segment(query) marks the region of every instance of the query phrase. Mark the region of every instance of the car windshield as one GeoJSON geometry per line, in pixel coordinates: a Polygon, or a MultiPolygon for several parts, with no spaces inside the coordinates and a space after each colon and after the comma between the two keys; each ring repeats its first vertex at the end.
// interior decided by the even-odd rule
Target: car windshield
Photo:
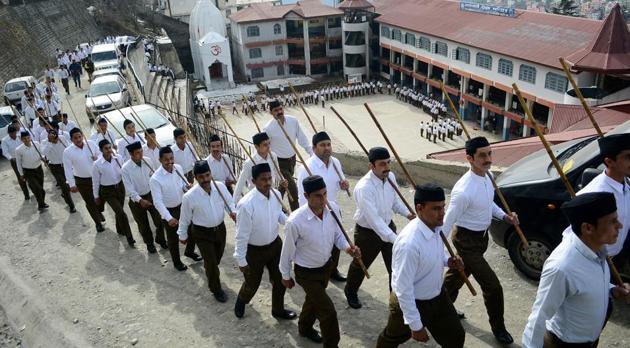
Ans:
{"type": "Polygon", "coordinates": [[[93,62],[97,62],[109,60],[116,60],[117,58],[116,52],[112,51],[103,51],[105,52],[92,53],[91,57],[93,62]]]}
{"type": "MultiPolygon", "coordinates": [[[[139,111],[134,108],[135,114],[137,115],[133,115],[128,109],[122,110],[126,117],[130,119],[130,120],[134,120],[134,116],[139,117],[143,124],[148,128],[157,129],[166,125],[170,122],[155,109],[151,108],[139,111]]],[[[116,112],[114,113],[108,114],[108,118],[114,123],[115,127],[120,130],[124,129],[123,124],[125,120],[120,113],[116,112]]],[[[143,126],[136,123],[136,131],[141,132],[144,128],[143,126]]]]}
{"type": "Polygon", "coordinates": [[[4,114],[0,113],[0,128],[3,128],[10,124],[10,120],[12,116],[12,114],[4,114]]]}
{"type": "Polygon", "coordinates": [[[27,89],[27,83],[24,81],[20,81],[18,82],[14,82],[6,84],[5,88],[5,92],[12,92],[19,91],[27,89]]]}
{"type": "Polygon", "coordinates": [[[114,81],[109,82],[92,84],[88,93],[88,97],[94,97],[108,94],[119,93],[121,89],[118,83],[114,81]]]}
{"type": "Polygon", "coordinates": [[[567,160],[571,159],[579,161],[583,157],[588,157],[583,160],[587,160],[593,156],[590,156],[592,153],[587,152],[589,151],[581,152],[579,151],[587,146],[596,139],[596,137],[592,137],[577,143],[556,157],[558,161],[562,166],[567,160]]]}

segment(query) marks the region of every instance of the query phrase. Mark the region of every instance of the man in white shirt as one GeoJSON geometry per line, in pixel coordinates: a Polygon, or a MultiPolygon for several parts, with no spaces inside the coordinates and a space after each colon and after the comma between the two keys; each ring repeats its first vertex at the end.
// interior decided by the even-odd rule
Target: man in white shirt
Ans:
{"type": "MultiPolygon", "coordinates": [[[[336,204],[337,193],[341,190],[349,190],[349,183],[345,178],[340,161],[332,156],[332,147],[331,140],[328,134],[322,131],[315,134],[312,138],[312,144],[314,152],[312,156],[306,160],[306,164],[313,174],[323,177],[326,184],[328,201],[336,204]]],[[[301,182],[309,175],[302,165],[298,170],[297,177],[299,204],[301,206],[306,204],[306,200],[301,182]]],[[[342,282],[346,281],[346,277],[338,271],[338,264],[340,253],[339,249],[333,248],[332,259],[333,257],[333,271],[331,275],[331,279],[342,282]]]]}
{"type": "MultiPolygon", "coordinates": [[[[98,143],[102,140],[106,139],[112,144],[115,150],[118,149],[117,142],[117,137],[112,131],[108,129],[108,121],[104,118],[99,118],[97,122],[96,126],[90,138],[93,142],[98,143]]],[[[125,142],[124,146],[128,145],[125,142]]]]}
{"type": "MultiPolygon", "coordinates": [[[[137,141],[144,143],[144,139],[141,138],[136,132],[135,127],[135,123],[129,119],[125,119],[123,123],[124,133],[120,139],[116,140],[116,143],[119,154],[123,160],[123,161],[127,161],[129,159],[129,155],[126,149],[126,146],[137,141]]],[[[101,127],[101,137],[104,131],[101,127]]],[[[106,139],[109,140],[111,143],[111,139],[106,139]]],[[[108,138],[110,137],[108,134],[108,138]]]]}
{"type": "Polygon", "coordinates": [[[22,144],[21,140],[17,136],[18,128],[14,127],[13,125],[9,125],[7,128],[8,135],[3,138],[1,143],[2,153],[5,158],[10,161],[10,163],[18,182],[24,196],[24,200],[29,200],[30,196],[27,185],[25,181],[21,180],[21,176],[18,170],[15,156],[15,152],[16,148],[22,144]]]}
{"type": "Polygon", "coordinates": [[[623,226],[618,219],[617,208],[614,194],[609,192],[591,192],[582,194],[563,204],[562,209],[570,223],[570,233],[564,236],[562,241],[545,261],[535,301],[523,334],[522,343],[524,348],[551,347],[597,347],[601,332],[611,312],[610,296],[630,302],[630,285],[626,284],[615,286],[610,283],[610,271],[606,259],[606,246],[615,244],[619,235],[619,231],[623,226]]]}
{"type": "Polygon", "coordinates": [[[314,175],[304,179],[302,183],[308,203],[294,211],[287,220],[285,228],[285,240],[283,244],[279,266],[282,276],[282,283],[290,290],[296,282],[302,287],[306,295],[299,318],[298,325],[299,334],[317,343],[324,343],[324,347],[337,347],[340,340],[338,321],[334,304],[326,292],[326,289],[332,269],[331,250],[335,247],[346,252],[354,257],[361,257],[361,252],[358,246],[351,247],[336,222],[332,214],[340,215],[338,209],[334,203],[330,204],[335,212],[330,211],[327,207],[327,194],[325,180],[320,176],[314,175]],[[316,320],[320,322],[321,336],[313,327],[316,320]],[[291,267],[294,263],[295,282],[291,276],[291,267]]]}
{"type": "Polygon", "coordinates": [[[222,141],[218,135],[212,133],[208,140],[208,146],[210,154],[206,159],[209,165],[213,177],[215,181],[222,181],[226,186],[231,195],[234,193],[234,184],[236,183],[236,179],[234,176],[234,170],[229,156],[223,153],[222,141]]]}
{"type": "Polygon", "coordinates": [[[161,164],[159,158],[159,154],[160,148],[157,142],[155,132],[153,128],[146,128],[144,132],[144,136],[146,141],[142,146],[144,155],[150,159],[149,164],[155,169],[159,168],[161,164]]]}
{"type": "Polygon", "coordinates": [[[42,154],[47,162],[49,168],[55,179],[57,186],[62,190],[62,197],[68,206],[70,213],[75,213],[76,209],[70,193],[70,191],[65,179],[63,164],[63,156],[66,146],[70,144],[70,142],[65,140],[62,141],[55,129],[53,129],[48,132],[48,137],[42,144],[42,154]]]}
{"type": "Polygon", "coordinates": [[[119,235],[125,236],[131,248],[135,248],[135,241],[132,235],[128,218],[124,210],[125,188],[122,179],[122,166],[123,162],[121,157],[113,154],[113,149],[110,142],[106,139],[102,139],[98,144],[102,156],[95,161],[92,170],[92,184],[93,193],[97,205],[101,205],[108,204],[115,214],[116,230],[119,235]]]}
{"type": "Polygon", "coordinates": [[[444,251],[444,246],[440,235],[445,213],[445,194],[441,187],[431,184],[416,186],[414,201],[415,210],[418,217],[410,222],[400,233],[394,242],[392,268],[392,291],[390,295],[389,314],[387,325],[379,337],[376,348],[396,347],[411,338],[424,343],[429,340],[428,331],[441,347],[464,347],[465,333],[452,303],[443,287],[443,269],[447,266],[452,269],[464,270],[463,262],[457,257],[448,258],[444,251]]]}
{"type": "Polygon", "coordinates": [[[271,191],[273,183],[272,170],[268,163],[260,163],[252,167],[251,173],[255,187],[239,203],[237,209],[236,232],[234,257],[244,277],[244,281],[238,294],[235,305],[235,315],[239,318],[244,317],[245,305],[249,303],[258,290],[265,268],[267,268],[272,286],[272,314],[275,318],[291,320],[297,317],[297,313],[284,309],[284,297],[286,289],[282,283],[282,278],[279,268],[280,256],[282,248],[282,241],[279,236],[278,225],[286,223],[287,218],[282,210],[282,206],[271,191]]]}
{"type": "Polygon", "coordinates": [[[175,140],[175,144],[171,145],[173,152],[175,163],[181,166],[188,181],[192,184],[194,180],[193,169],[194,164],[199,157],[193,148],[192,144],[187,140],[187,136],[184,130],[180,128],[177,128],[172,132],[175,140]]]}
{"type": "Polygon", "coordinates": [[[149,253],[157,253],[154,241],[160,245],[164,249],[168,249],[164,233],[164,229],[160,215],[153,204],[153,200],[151,194],[149,180],[155,169],[146,164],[152,161],[148,158],[143,156],[142,144],[139,142],[135,142],[126,146],[130,159],[122,165],[122,180],[129,199],[128,205],[138,227],[138,230],[141,235],[149,253]],[[155,240],[148,219],[149,214],[156,229],[155,240]]]}
{"type": "Polygon", "coordinates": [[[225,185],[219,181],[213,181],[207,161],[200,160],[195,163],[193,170],[197,184],[183,195],[179,225],[177,232],[179,239],[183,244],[187,244],[189,237],[198,246],[202,256],[209,288],[216,300],[223,303],[228,300],[220,282],[220,271],[218,267],[222,258],[226,243],[226,228],[224,222],[224,211],[227,211],[232,219],[236,219],[235,207],[225,185]],[[227,200],[227,208],[224,199],[227,200]]]}
{"type": "Polygon", "coordinates": [[[61,110],[60,104],[59,103],[52,99],[52,95],[51,94],[47,94],[45,98],[45,102],[43,107],[46,116],[51,118],[55,120],[59,120],[59,114],[61,110]]]}
{"type": "MultiPolygon", "coordinates": [[[[517,214],[508,215],[493,201],[494,195],[494,187],[489,176],[492,162],[492,150],[487,139],[483,137],[476,137],[467,141],[465,147],[467,159],[471,169],[458,180],[452,190],[450,200],[443,227],[445,234],[450,233],[452,228],[456,227],[452,237],[454,247],[462,258],[465,265],[465,272],[467,276],[472,274],[482,289],[484,301],[487,310],[492,331],[496,339],[503,344],[509,344],[513,342],[513,338],[506,329],[504,319],[504,304],[503,291],[498,278],[483,256],[488,246],[489,237],[487,231],[493,216],[513,225],[519,225],[517,214]]],[[[454,302],[464,282],[459,271],[449,270],[445,278],[445,287],[450,298],[454,302]]]]}
{"type": "Polygon", "coordinates": [[[22,181],[27,183],[38,204],[38,209],[40,213],[49,207],[45,202],[45,191],[43,187],[44,181],[44,175],[41,163],[42,159],[41,154],[41,146],[37,143],[31,141],[30,133],[23,131],[21,134],[22,145],[18,146],[15,151],[16,165],[22,181]]]}
{"type": "MultiPolygon", "coordinates": [[[[69,120],[68,115],[67,113],[62,113],[61,116],[61,121],[59,124],[61,130],[65,132],[69,132],[72,129],[76,127],[76,125],[73,121],[69,120]]],[[[111,142],[113,140],[109,139],[107,139],[111,142]]]]}
{"type": "Polygon", "coordinates": [[[92,169],[94,161],[100,156],[100,151],[96,145],[91,141],[84,139],[82,132],[79,128],[75,128],[70,131],[70,136],[73,143],[64,150],[63,159],[63,166],[65,174],[66,182],[70,186],[70,191],[74,193],[79,192],[84,201],[87,210],[96,225],[97,232],[103,232],[104,228],[102,225],[104,218],[102,214],[104,207],[96,204],[92,189],[92,169]]]}
{"type": "Polygon", "coordinates": [[[32,127],[33,123],[37,118],[38,117],[37,112],[33,104],[33,99],[32,97],[28,97],[26,103],[26,104],[22,109],[27,127],[32,127]]]}
{"type": "MultiPolygon", "coordinates": [[[[162,219],[162,224],[165,229],[168,247],[175,268],[179,271],[185,271],[188,267],[181,262],[179,247],[179,238],[177,232],[181,210],[182,198],[185,192],[191,187],[189,183],[183,176],[183,171],[181,167],[174,163],[173,151],[169,145],[161,148],[159,153],[161,166],[152,174],[150,181],[150,186],[153,202],[162,219]]],[[[195,248],[194,240],[187,243],[184,255],[196,261],[200,261],[201,257],[194,252],[195,248]]]]}
{"type": "MultiPolygon", "coordinates": [[[[276,99],[269,102],[270,113],[274,117],[263,128],[270,138],[273,152],[277,154],[279,167],[283,177],[288,181],[288,191],[292,198],[290,205],[291,211],[299,208],[297,187],[293,178],[296,161],[296,155],[292,147],[283,132],[278,122],[281,122],[288,135],[294,144],[297,142],[311,156],[313,152],[311,146],[297,119],[293,116],[285,115],[281,104],[276,99]]],[[[284,188],[279,188],[283,195],[286,191],[284,188]]]]}
{"type": "MultiPolygon", "coordinates": [[[[391,262],[393,242],[396,238],[396,227],[392,219],[394,212],[411,220],[416,216],[409,212],[389,182],[396,184],[395,175],[391,171],[391,161],[389,151],[382,147],[375,147],[369,150],[368,156],[370,169],[366,175],[361,178],[355,187],[353,196],[357,206],[354,216],[355,224],[354,242],[362,251],[362,261],[368,269],[378,255],[381,254],[391,281],[391,262]]],[[[364,279],[364,274],[358,260],[353,260],[348,269],[347,283],[344,289],[345,295],[349,305],[356,309],[363,307],[357,293],[364,279]]]]}

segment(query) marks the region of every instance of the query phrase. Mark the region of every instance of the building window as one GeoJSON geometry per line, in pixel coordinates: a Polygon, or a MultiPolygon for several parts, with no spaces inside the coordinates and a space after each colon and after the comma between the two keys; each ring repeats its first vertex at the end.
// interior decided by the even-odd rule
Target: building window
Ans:
{"type": "Polygon", "coordinates": [[[415,46],[415,41],[416,43],[415,36],[415,35],[410,33],[406,33],[405,36],[405,43],[412,46],[415,46]]]}
{"type": "Polygon", "coordinates": [[[470,52],[468,49],[459,47],[456,50],[455,55],[455,59],[469,64],[470,62],[470,52]]]}
{"type": "Polygon", "coordinates": [[[492,68],[492,58],[490,55],[482,53],[477,53],[476,60],[476,66],[481,67],[485,69],[491,70],[492,68]]]}
{"type": "Polygon", "coordinates": [[[402,42],[402,36],[401,31],[397,29],[393,29],[392,32],[392,39],[402,42]]]}
{"type": "Polygon", "coordinates": [[[327,22],[328,24],[328,28],[337,28],[341,27],[341,17],[331,17],[333,18],[328,18],[327,22]]]}
{"type": "Polygon", "coordinates": [[[383,37],[390,38],[390,31],[389,27],[385,26],[381,26],[381,36],[383,37]]]}
{"type": "Polygon", "coordinates": [[[276,57],[277,56],[282,56],[283,54],[283,46],[279,45],[275,46],[276,57]]]}
{"type": "Polygon", "coordinates": [[[253,68],[255,69],[251,69],[251,76],[253,79],[262,78],[264,77],[264,72],[263,68],[253,68]]]}
{"type": "Polygon", "coordinates": [[[519,80],[527,82],[534,84],[536,83],[536,69],[533,67],[528,65],[522,64],[521,65],[519,71],[519,80]]]}
{"type": "Polygon", "coordinates": [[[568,81],[566,77],[555,73],[549,72],[546,76],[545,84],[545,88],[561,93],[567,92],[567,85],[568,81]]]}
{"type": "Polygon", "coordinates": [[[281,34],[282,30],[281,32],[281,25],[279,24],[275,24],[273,27],[274,34],[276,35],[281,34]]]}
{"type": "Polygon", "coordinates": [[[251,48],[253,49],[249,49],[249,58],[252,59],[259,58],[263,55],[262,54],[261,48],[251,48]]]}
{"type": "Polygon", "coordinates": [[[258,26],[248,26],[247,29],[247,36],[250,37],[256,37],[260,36],[260,31],[258,26]]]}
{"type": "Polygon", "coordinates": [[[504,59],[500,58],[502,59],[499,59],[498,68],[498,73],[512,77],[513,73],[513,64],[511,61],[504,59]]]}
{"type": "Polygon", "coordinates": [[[284,65],[278,65],[277,68],[277,75],[279,76],[283,76],[285,73],[284,65]]]}
{"type": "Polygon", "coordinates": [[[431,43],[429,39],[425,37],[420,37],[418,41],[418,45],[417,47],[425,50],[430,51],[431,43]]]}
{"type": "Polygon", "coordinates": [[[446,56],[448,55],[448,51],[447,44],[443,42],[436,41],[435,44],[434,49],[434,53],[438,54],[439,55],[446,56]]]}

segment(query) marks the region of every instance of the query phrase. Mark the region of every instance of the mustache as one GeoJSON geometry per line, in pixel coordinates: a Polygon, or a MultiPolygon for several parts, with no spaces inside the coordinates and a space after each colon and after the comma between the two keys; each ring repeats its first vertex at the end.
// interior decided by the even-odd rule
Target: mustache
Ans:
{"type": "Polygon", "coordinates": [[[490,165],[493,163],[490,161],[482,163],[485,165],[490,165]]]}

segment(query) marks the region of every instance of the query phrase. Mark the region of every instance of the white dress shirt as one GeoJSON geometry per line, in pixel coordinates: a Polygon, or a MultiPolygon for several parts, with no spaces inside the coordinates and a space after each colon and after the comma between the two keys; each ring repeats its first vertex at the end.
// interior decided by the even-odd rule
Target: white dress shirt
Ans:
{"type": "MultiPolygon", "coordinates": [[[[252,189],[254,185],[253,186],[252,179],[252,170],[254,163],[248,158],[243,164],[242,169],[237,182],[236,186],[234,190],[234,194],[233,198],[235,202],[239,202],[241,198],[241,194],[246,185],[248,189],[252,189]]],[[[277,163],[277,156],[271,151],[267,156],[267,158],[263,158],[257,151],[253,156],[255,164],[268,163],[271,169],[272,177],[274,185],[282,180],[280,174],[276,171],[274,163],[278,164],[277,163]]]]}
{"type": "MultiPolygon", "coordinates": [[[[246,258],[248,245],[263,246],[271,244],[278,236],[278,224],[286,224],[287,216],[282,212],[282,207],[271,191],[268,198],[257,189],[253,189],[247,193],[239,203],[237,209],[236,229],[235,250],[233,254],[240,268],[248,265],[246,258]]],[[[274,190],[279,197],[280,195],[278,191],[274,190]]]]}
{"type": "Polygon", "coordinates": [[[208,162],[211,172],[212,177],[217,181],[225,182],[226,180],[237,181],[232,175],[234,171],[231,161],[228,155],[222,153],[220,159],[215,159],[212,154],[207,157],[206,160],[208,162]]]}
{"type": "MultiPolygon", "coordinates": [[[[295,152],[288,141],[282,130],[275,119],[272,119],[264,126],[263,131],[267,133],[270,138],[272,150],[274,151],[279,158],[289,158],[295,156],[295,152]]],[[[297,142],[309,155],[313,154],[311,143],[309,141],[296,118],[285,114],[284,117],[285,121],[283,126],[294,144],[297,142]]]]}
{"type": "Polygon", "coordinates": [[[51,102],[45,102],[44,108],[45,114],[46,115],[50,117],[51,117],[58,114],[61,109],[60,108],[60,104],[53,100],[49,101],[51,102]]]}
{"type": "Polygon", "coordinates": [[[151,160],[147,161],[151,164],[152,168],[158,168],[162,165],[161,164],[159,160],[159,153],[160,147],[156,145],[154,149],[151,149],[147,144],[143,144],[143,155],[151,160]]]}
{"type": "MultiPolygon", "coordinates": [[[[153,172],[153,168],[150,168],[144,161],[140,161],[138,166],[133,160],[129,160],[122,165],[122,178],[126,191],[127,195],[131,201],[137,203],[141,200],[141,196],[145,195],[151,192],[150,185],[150,179],[153,172]]],[[[150,163],[150,159],[144,156],[144,160],[148,163],[150,163]]]]}
{"type": "Polygon", "coordinates": [[[490,225],[493,216],[502,220],[506,214],[493,200],[494,196],[494,188],[491,180],[487,173],[483,178],[470,170],[457,181],[452,190],[449,205],[444,220],[443,231],[447,236],[454,225],[460,226],[473,231],[486,231],[490,225]]]}
{"type": "Polygon", "coordinates": [[[444,246],[439,233],[441,226],[434,231],[418,218],[415,218],[401,231],[394,242],[392,260],[392,288],[398,299],[405,323],[414,331],[420,330],[424,325],[414,300],[431,300],[440,294],[443,283],[443,269],[447,264],[448,258],[444,251],[444,246]]]}
{"type": "MultiPolygon", "coordinates": [[[[392,220],[392,210],[398,214],[406,217],[409,212],[398,196],[395,190],[387,180],[381,180],[371,170],[359,180],[353,192],[353,197],[357,206],[354,216],[354,219],[359,226],[372,230],[385,242],[393,243],[397,236],[389,226],[392,220]]],[[[392,183],[396,184],[395,175],[390,171],[389,176],[392,183]]]]}
{"type": "MultiPolygon", "coordinates": [[[[328,167],[318,156],[314,155],[306,160],[306,164],[313,174],[321,176],[324,180],[326,184],[327,194],[328,201],[336,202],[337,194],[340,190],[340,180],[345,180],[345,178],[340,161],[331,156],[329,160],[328,167]],[[334,165],[336,165],[340,172],[342,179],[340,179],[335,170],[334,165]]],[[[304,195],[304,191],[302,183],[305,178],[309,176],[304,166],[300,166],[297,173],[298,200],[300,206],[306,204],[307,201],[304,195]]]]}
{"type": "MultiPolygon", "coordinates": [[[[66,132],[70,132],[73,128],[77,128],[77,126],[73,121],[69,120],[68,119],[68,123],[66,124],[62,122],[59,123],[59,128],[62,130],[66,132]]],[[[115,140],[115,137],[114,138],[115,140]]]]}
{"type": "Polygon", "coordinates": [[[15,157],[15,152],[16,148],[22,144],[20,137],[16,135],[16,139],[13,139],[8,135],[3,138],[1,143],[2,153],[4,157],[8,160],[10,160],[15,157]]]}
{"type": "Polygon", "coordinates": [[[88,140],[83,142],[83,148],[80,148],[73,144],[70,144],[64,151],[63,162],[66,181],[70,187],[75,187],[75,176],[83,178],[92,178],[92,169],[94,162],[91,155],[99,157],[101,153],[97,146],[93,142],[88,140]]]}
{"type": "Polygon", "coordinates": [[[546,329],[552,332],[563,341],[569,343],[583,343],[597,340],[602,330],[608,306],[609,294],[611,288],[609,268],[604,253],[596,253],[580,240],[578,236],[572,232],[564,237],[562,241],[545,261],[535,301],[522,337],[522,345],[526,348],[538,348],[543,346],[544,333],[546,329]]]}
{"type": "MultiPolygon", "coordinates": [[[[116,136],[111,130],[107,129],[104,136],[103,131],[99,130],[92,133],[90,138],[94,143],[98,144],[100,141],[105,139],[109,141],[113,145],[111,146],[116,145],[119,150],[117,138],[116,136]]],[[[128,145],[127,144],[126,142],[124,146],[128,145]]]]}
{"type": "Polygon", "coordinates": [[[58,137],[56,144],[46,140],[42,144],[42,155],[48,160],[50,164],[58,165],[59,164],[63,164],[63,154],[66,148],[63,144],[58,137]]]}
{"type": "Polygon", "coordinates": [[[168,212],[167,208],[175,208],[182,204],[182,198],[188,184],[188,182],[179,177],[184,174],[182,169],[179,165],[174,164],[172,172],[166,171],[162,165],[152,174],[150,181],[150,186],[154,205],[160,214],[162,218],[166,221],[173,219],[172,215],[168,212]]]}
{"type": "Polygon", "coordinates": [[[197,183],[187,192],[183,195],[181,211],[178,230],[177,232],[181,240],[188,240],[188,227],[192,224],[209,228],[219,226],[224,220],[224,212],[229,208],[228,213],[236,210],[228,190],[226,186],[220,181],[215,181],[216,187],[211,183],[211,191],[207,192],[197,183]],[[221,195],[227,200],[228,207],[226,207],[221,195]],[[217,192],[217,186],[222,194],[217,192]]]}
{"type": "Polygon", "coordinates": [[[92,184],[94,197],[99,199],[99,192],[100,186],[109,186],[119,184],[122,180],[122,159],[117,155],[112,155],[109,161],[102,156],[96,161],[94,163],[92,170],[92,184]]]}
{"type": "Polygon", "coordinates": [[[37,119],[37,117],[35,109],[29,105],[25,106],[27,107],[23,107],[23,113],[25,118],[27,122],[26,125],[28,126],[32,125],[33,121],[37,119]]]}
{"type": "MultiPolygon", "coordinates": [[[[324,208],[323,219],[316,216],[308,205],[304,205],[293,212],[287,220],[285,227],[285,240],[283,244],[279,266],[283,279],[287,280],[291,279],[291,263],[308,268],[318,268],[324,266],[331,257],[331,252],[334,245],[341,250],[349,249],[349,245],[335,220],[327,208],[324,208]]],[[[339,211],[335,204],[331,204],[338,218],[340,216],[339,211]]]]}
{"type": "Polygon", "coordinates": [[[193,169],[196,158],[199,158],[194,151],[192,144],[188,140],[185,145],[183,150],[179,148],[178,144],[172,144],[171,148],[173,151],[174,159],[175,163],[181,166],[185,174],[189,172],[193,169]]]}
{"type": "Polygon", "coordinates": [[[126,148],[127,145],[137,142],[141,142],[142,145],[146,142],[136,133],[134,133],[133,137],[128,135],[129,134],[124,134],[121,138],[116,140],[116,142],[118,153],[123,159],[126,162],[130,157],[128,152],[126,148]]]}
{"type": "Polygon", "coordinates": [[[32,141],[31,146],[27,146],[23,144],[17,147],[15,151],[15,156],[18,170],[19,174],[24,176],[23,169],[35,169],[41,166],[41,159],[40,154],[42,150],[40,145],[36,142],[32,141]]]}

